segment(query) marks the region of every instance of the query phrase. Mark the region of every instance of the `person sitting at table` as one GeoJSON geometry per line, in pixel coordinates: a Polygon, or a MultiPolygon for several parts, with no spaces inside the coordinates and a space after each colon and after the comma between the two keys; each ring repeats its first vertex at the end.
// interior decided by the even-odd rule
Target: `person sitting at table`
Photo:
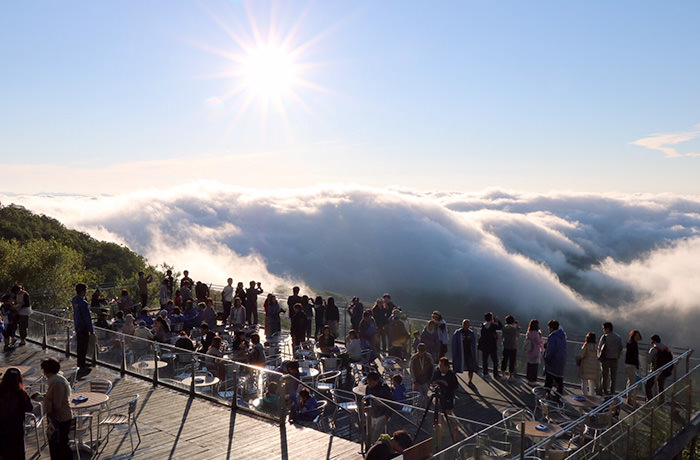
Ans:
{"type": "Polygon", "coordinates": [[[413,438],[404,430],[399,430],[394,432],[390,438],[388,434],[381,435],[379,440],[368,450],[365,456],[365,460],[386,460],[397,457],[394,452],[401,454],[407,449],[413,445],[413,438]]]}
{"type": "Polygon", "coordinates": [[[25,412],[32,412],[33,408],[29,397],[25,390],[21,373],[19,369],[11,367],[5,371],[0,384],[0,435],[0,444],[2,451],[0,458],[23,460],[25,459],[24,437],[25,433],[25,412]]]}
{"type": "Polygon", "coordinates": [[[71,388],[67,380],[60,372],[60,363],[54,358],[49,358],[41,362],[41,368],[46,379],[47,390],[44,395],[32,395],[34,399],[43,401],[45,415],[52,429],[47,430],[50,455],[52,459],[73,459],[72,453],[69,447],[69,432],[72,415],[69,400],[71,393],[71,388]]]}
{"type": "Polygon", "coordinates": [[[217,329],[217,314],[214,308],[214,302],[211,297],[207,297],[205,303],[205,307],[203,311],[203,321],[208,323],[212,329],[217,329]]]}
{"type": "Polygon", "coordinates": [[[121,329],[121,333],[128,335],[134,335],[134,334],[136,327],[134,316],[130,313],[129,313],[125,315],[124,319],[124,323],[121,329]]]}
{"type": "Polygon", "coordinates": [[[195,351],[194,344],[185,331],[181,331],[178,338],[175,342],[174,346],[178,348],[190,351],[195,351]]]}
{"type": "Polygon", "coordinates": [[[289,419],[289,423],[294,423],[297,421],[308,422],[312,421],[317,417],[319,412],[318,407],[318,402],[315,396],[306,388],[302,388],[299,392],[299,398],[298,403],[294,410],[290,412],[289,419]]]}
{"type": "Polygon", "coordinates": [[[325,325],[322,330],[321,334],[318,336],[317,343],[321,351],[321,355],[327,357],[331,355],[334,351],[335,347],[335,337],[331,333],[331,329],[329,325],[325,325]]]}
{"type": "Polygon", "coordinates": [[[125,323],[124,314],[122,311],[117,311],[110,327],[110,329],[119,332],[121,332],[124,324],[125,323]]]}
{"type": "Polygon", "coordinates": [[[242,301],[239,297],[235,297],[233,307],[230,314],[229,319],[229,323],[234,330],[242,329],[245,324],[246,318],[246,312],[242,305],[242,301]]]}
{"type": "Polygon", "coordinates": [[[127,289],[122,289],[120,298],[117,300],[118,308],[126,314],[128,313],[132,313],[134,308],[134,303],[127,289]]]}
{"type": "Polygon", "coordinates": [[[135,330],[133,336],[139,339],[130,339],[130,346],[132,350],[133,350],[137,357],[142,354],[147,353],[151,351],[151,345],[150,343],[153,339],[153,334],[150,329],[147,328],[145,321],[140,321],[137,328],[135,330]]]}
{"type": "Polygon", "coordinates": [[[99,328],[111,330],[110,324],[109,324],[108,320],[108,316],[106,312],[102,312],[98,314],[98,319],[95,321],[94,326],[99,328]]]}
{"type": "Polygon", "coordinates": [[[147,328],[152,328],[154,323],[154,320],[150,313],[150,311],[146,308],[142,308],[138,314],[136,318],[137,323],[141,321],[145,321],[147,328]]]}
{"type": "Polygon", "coordinates": [[[413,379],[413,390],[418,391],[421,395],[421,404],[427,396],[430,381],[433,374],[434,366],[432,358],[427,352],[425,346],[422,342],[417,347],[418,351],[411,358],[409,362],[409,369],[413,379]]]}
{"type": "Polygon", "coordinates": [[[283,378],[285,382],[285,402],[289,408],[290,407],[297,404],[298,400],[297,394],[301,377],[299,367],[299,362],[295,360],[290,360],[282,363],[281,368],[277,370],[280,371],[284,374],[283,378]]]}
{"type": "Polygon", "coordinates": [[[356,330],[352,329],[348,332],[346,339],[346,349],[349,362],[358,362],[362,360],[362,355],[361,353],[362,349],[358,334],[356,330]]]}
{"type": "Polygon", "coordinates": [[[170,335],[170,329],[165,319],[158,315],[155,319],[153,330],[153,334],[154,338],[157,342],[164,343],[168,342],[170,335]]]}
{"type": "Polygon", "coordinates": [[[369,442],[375,442],[379,437],[379,435],[386,432],[387,423],[390,411],[385,402],[375,400],[371,397],[392,401],[392,395],[391,389],[387,385],[381,381],[379,373],[375,371],[370,371],[367,375],[366,379],[367,383],[365,401],[365,411],[369,417],[370,435],[369,442]]]}
{"type": "Polygon", "coordinates": [[[255,366],[264,366],[266,358],[265,355],[264,348],[261,343],[260,337],[256,332],[250,336],[251,342],[251,349],[248,355],[248,363],[255,366]]]}
{"type": "Polygon", "coordinates": [[[400,403],[404,403],[406,400],[405,396],[406,388],[403,384],[403,378],[401,374],[397,373],[392,376],[392,397],[395,402],[400,403]]]}
{"type": "Polygon", "coordinates": [[[291,318],[291,323],[290,332],[292,339],[293,348],[295,349],[300,347],[301,343],[306,340],[307,324],[308,320],[306,315],[302,309],[302,304],[295,304],[293,308],[294,312],[291,318]]]}
{"type": "Polygon", "coordinates": [[[201,346],[200,351],[205,354],[209,349],[215,336],[214,332],[210,330],[209,324],[203,321],[200,325],[200,338],[201,346]]]}
{"type": "Polygon", "coordinates": [[[225,362],[221,359],[215,359],[218,358],[223,358],[222,343],[222,338],[219,336],[214,336],[209,347],[206,352],[207,356],[208,356],[205,361],[207,368],[216,370],[215,374],[219,379],[224,380],[225,378],[225,362]],[[209,358],[210,356],[214,358],[209,358]]]}
{"type": "Polygon", "coordinates": [[[240,331],[236,331],[232,343],[231,347],[234,352],[242,352],[240,351],[246,352],[248,349],[248,342],[246,339],[246,335],[245,331],[241,330],[240,331]]]}
{"type": "Polygon", "coordinates": [[[168,315],[170,322],[171,328],[177,330],[179,329],[180,331],[184,329],[184,317],[181,313],[180,307],[173,307],[172,312],[168,315]]]}
{"type": "Polygon", "coordinates": [[[188,331],[189,331],[198,324],[200,323],[196,323],[197,311],[194,307],[192,300],[191,299],[185,302],[185,308],[182,315],[183,317],[183,328],[188,331]]]}
{"type": "Polygon", "coordinates": [[[272,381],[267,384],[267,388],[262,400],[261,406],[261,410],[267,413],[274,415],[279,415],[280,409],[280,399],[278,393],[278,386],[277,382],[272,381]]]}
{"type": "Polygon", "coordinates": [[[158,316],[160,317],[165,321],[169,328],[171,328],[171,322],[169,316],[168,310],[162,309],[164,310],[159,311],[158,316]]]}

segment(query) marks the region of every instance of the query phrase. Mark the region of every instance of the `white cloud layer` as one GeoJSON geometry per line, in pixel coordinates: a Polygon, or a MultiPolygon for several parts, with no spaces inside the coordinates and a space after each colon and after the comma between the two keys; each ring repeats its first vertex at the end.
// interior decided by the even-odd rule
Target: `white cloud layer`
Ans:
{"type": "Polygon", "coordinates": [[[693,129],[687,131],[671,133],[665,133],[655,134],[632,142],[632,144],[650,149],[659,151],[665,154],[666,158],[693,157],[700,157],[700,152],[679,152],[677,146],[684,143],[694,140],[700,137],[700,124],[693,129]]]}
{"type": "Polygon", "coordinates": [[[589,327],[598,332],[600,319],[610,319],[622,329],[641,328],[647,337],[654,332],[693,344],[700,292],[694,277],[700,267],[700,198],[671,195],[645,195],[523,194],[492,190],[477,194],[386,190],[349,186],[322,186],[306,190],[260,192],[207,183],[194,183],[166,190],[141,192],[110,197],[38,196],[0,197],[3,203],[15,202],[99,237],[123,243],[146,256],[151,263],[169,262],[181,270],[187,267],[195,278],[222,285],[228,275],[237,281],[262,280],[263,286],[286,295],[292,283],[348,295],[358,295],[367,303],[387,290],[407,309],[424,313],[439,308],[451,318],[479,318],[486,309],[502,316],[510,312],[524,322],[532,316],[544,320],[557,317],[579,336],[589,327]]]}

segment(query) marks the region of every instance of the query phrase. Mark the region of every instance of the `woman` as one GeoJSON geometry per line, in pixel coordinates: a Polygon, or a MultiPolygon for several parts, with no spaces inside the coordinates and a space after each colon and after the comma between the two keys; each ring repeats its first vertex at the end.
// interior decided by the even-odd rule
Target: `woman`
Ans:
{"type": "Polygon", "coordinates": [[[326,317],[327,325],[330,326],[331,333],[334,337],[338,337],[338,325],[340,316],[338,307],[336,305],[333,297],[328,297],[326,305],[326,317]]]}
{"type": "Polygon", "coordinates": [[[595,391],[595,382],[598,377],[598,364],[597,353],[596,336],[594,332],[589,332],[586,336],[585,341],[576,359],[578,367],[578,374],[581,381],[581,388],[584,396],[593,396],[595,391]]]}
{"type": "MultiPolygon", "coordinates": [[[[323,326],[326,324],[326,307],[323,300],[322,296],[317,296],[314,301],[313,310],[313,317],[315,317],[315,326],[314,335],[317,336],[322,333],[323,326]]],[[[309,319],[309,315],[307,313],[307,319],[309,319]]]]}
{"type": "Polygon", "coordinates": [[[117,302],[119,310],[123,311],[125,314],[133,312],[133,305],[134,303],[127,289],[121,289],[121,296],[117,302]]]}
{"type": "Polygon", "coordinates": [[[245,302],[246,298],[246,293],[243,282],[238,282],[235,291],[234,298],[237,298],[236,297],[240,299],[242,304],[245,302]]]}
{"type": "Polygon", "coordinates": [[[9,368],[5,373],[0,384],[0,447],[1,451],[0,458],[11,460],[17,459],[21,460],[25,459],[24,438],[24,424],[25,412],[32,412],[33,408],[30,399],[25,390],[21,374],[17,368],[9,368]]]}
{"type": "Polygon", "coordinates": [[[539,327],[539,323],[537,319],[533,319],[529,322],[528,331],[524,342],[524,346],[526,354],[527,364],[527,380],[529,385],[533,386],[537,386],[537,380],[538,368],[541,357],[542,346],[543,342],[542,336],[539,327]]]}
{"type": "Polygon", "coordinates": [[[268,340],[272,335],[281,331],[281,323],[280,314],[282,311],[278,301],[274,295],[270,294],[268,298],[269,301],[268,304],[266,320],[266,330],[265,330],[268,340]]]}
{"type": "Polygon", "coordinates": [[[153,332],[154,338],[157,342],[164,343],[169,341],[170,335],[170,328],[167,323],[165,319],[159,315],[155,319],[153,332]]]}
{"type": "Polygon", "coordinates": [[[359,335],[362,349],[370,349],[374,352],[376,352],[377,332],[377,326],[370,310],[363,311],[363,318],[360,322],[359,328],[360,326],[359,335]]]}
{"type": "Polygon", "coordinates": [[[335,336],[331,334],[331,329],[329,325],[324,325],[322,332],[318,337],[318,345],[321,351],[321,355],[329,356],[333,353],[335,345],[335,336]]]}
{"type": "MultiPolygon", "coordinates": [[[[640,331],[636,330],[632,330],[629,335],[628,342],[626,347],[625,362],[625,370],[627,378],[627,382],[626,386],[627,388],[636,383],[637,372],[639,368],[639,356],[638,343],[642,338],[640,331]]],[[[628,403],[634,407],[636,404],[636,399],[633,392],[628,393],[628,394],[628,403]]]]}
{"type": "Polygon", "coordinates": [[[295,349],[301,346],[301,343],[306,340],[307,318],[305,313],[302,310],[302,305],[298,303],[294,305],[291,320],[290,334],[292,338],[293,348],[295,349]]]}
{"type": "Polygon", "coordinates": [[[224,362],[220,359],[215,358],[223,358],[222,345],[222,338],[219,336],[215,336],[212,340],[211,344],[206,352],[207,356],[213,357],[206,359],[207,367],[216,369],[216,374],[219,379],[225,379],[225,367],[224,362]]]}
{"type": "Polygon", "coordinates": [[[130,335],[134,335],[134,334],[136,327],[135,320],[134,316],[130,313],[125,316],[124,326],[123,324],[121,331],[123,334],[130,335]]]}
{"type": "Polygon", "coordinates": [[[432,357],[434,362],[437,362],[438,356],[440,349],[440,345],[439,338],[437,330],[437,323],[434,320],[428,321],[421,334],[421,340],[426,346],[426,350],[432,357]]]}
{"type": "Polygon", "coordinates": [[[346,340],[346,346],[347,354],[349,362],[357,362],[361,361],[362,357],[361,352],[362,348],[357,331],[351,329],[348,333],[346,340]]]}
{"type": "Polygon", "coordinates": [[[449,341],[449,334],[447,329],[447,325],[440,312],[436,310],[432,312],[432,317],[433,321],[437,324],[437,331],[439,343],[439,357],[445,356],[447,353],[449,341]]]}
{"type": "Polygon", "coordinates": [[[69,403],[71,388],[64,376],[60,372],[60,364],[55,358],[49,358],[41,362],[41,368],[47,380],[47,391],[43,396],[39,396],[43,401],[45,413],[51,427],[48,439],[51,460],[69,460],[73,458],[69,445],[69,432],[71,420],[73,416],[69,403]]]}
{"type": "Polygon", "coordinates": [[[471,327],[469,319],[464,319],[462,323],[462,327],[454,333],[452,341],[452,347],[453,367],[456,374],[464,371],[468,371],[468,385],[473,385],[472,379],[474,374],[477,370],[478,366],[477,351],[477,342],[476,335],[471,327]]]}

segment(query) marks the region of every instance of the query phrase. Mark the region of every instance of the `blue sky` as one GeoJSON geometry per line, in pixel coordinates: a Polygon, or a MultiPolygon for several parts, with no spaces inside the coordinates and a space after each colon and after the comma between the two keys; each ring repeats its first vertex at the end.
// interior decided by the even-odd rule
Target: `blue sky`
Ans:
{"type": "MultiPolygon", "coordinates": [[[[113,193],[204,180],[256,188],[301,187],[323,182],[467,191],[496,187],[527,191],[634,192],[699,194],[700,140],[700,2],[403,2],[167,2],[161,1],[45,2],[5,2],[0,5],[0,139],[0,165],[6,173],[1,192],[113,193]],[[296,75],[280,97],[272,100],[244,76],[250,65],[247,50],[266,45],[290,62],[296,75]]],[[[272,65],[272,77],[282,74],[272,65]]]]}

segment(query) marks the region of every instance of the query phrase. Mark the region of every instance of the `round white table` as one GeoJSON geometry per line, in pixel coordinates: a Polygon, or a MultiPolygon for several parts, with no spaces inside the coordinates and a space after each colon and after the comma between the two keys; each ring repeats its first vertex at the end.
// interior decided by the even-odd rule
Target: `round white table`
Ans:
{"type": "Polygon", "coordinates": [[[74,410],[79,410],[92,408],[103,404],[109,400],[109,396],[103,393],[93,392],[77,392],[70,395],[69,402],[69,406],[74,410]],[[76,398],[81,398],[82,396],[88,399],[81,402],[76,400],[76,398]]]}
{"type": "MultiPolygon", "coordinates": [[[[213,377],[195,376],[194,384],[196,388],[207,387],[215,385],[219,383],[220,379],[217,377],[213,377]]],[[[192,377],[189,377],[182,380],[182,383],[187,386],[191,386],[192,382],[192,377]]]]}
{"type": "MultiPolygon", "coordinates": [[[[131,365],[132,369],[139,371],[153,371],[156,366],[155,362],[151,360],[147,361],[137,361],[131,365]]],[[[158,360],[157,365],[158,369],[164,368],[164,367],[168,366],[168,362],[158,360]]]]}

